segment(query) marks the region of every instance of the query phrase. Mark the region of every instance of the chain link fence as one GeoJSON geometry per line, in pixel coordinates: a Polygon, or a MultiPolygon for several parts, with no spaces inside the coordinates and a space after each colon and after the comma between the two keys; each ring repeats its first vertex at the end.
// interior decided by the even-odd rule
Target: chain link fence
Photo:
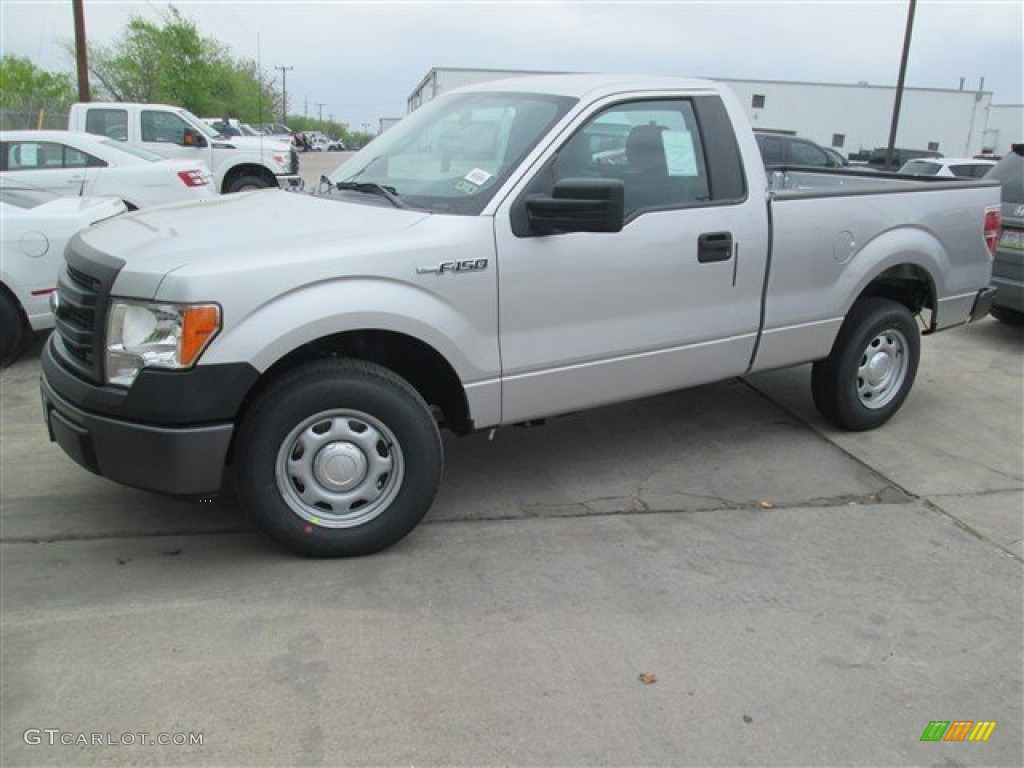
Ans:
{"type": "Polygon", "coordinates": [[[0,130],[39,129],[66,129],[68,124],[68,113],[63,111],[52,111],[45,108],[31,109],[25,108],[9,109],[0,107],[0,130]]]}

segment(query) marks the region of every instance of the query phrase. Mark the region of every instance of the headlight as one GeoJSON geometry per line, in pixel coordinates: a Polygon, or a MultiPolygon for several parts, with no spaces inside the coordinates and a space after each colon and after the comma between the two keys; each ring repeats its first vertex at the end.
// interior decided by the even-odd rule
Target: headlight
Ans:
{"type": "Polygon", "coordinates": [[[108,383],[126,387],[130,386],[142,368],[180,369],[189,368],[194,364],[221,327],[220,307],[214,304],[181,305],[121,300],[114,300],[111,305],[107,326],[106,345],[106,378],[108,383]]]}
{"type": "Polygon", "coordinates": [[[290,154],[275,153],[272,157],[273,162],[277,165],[287,170],[290,166],[290,154]]]}

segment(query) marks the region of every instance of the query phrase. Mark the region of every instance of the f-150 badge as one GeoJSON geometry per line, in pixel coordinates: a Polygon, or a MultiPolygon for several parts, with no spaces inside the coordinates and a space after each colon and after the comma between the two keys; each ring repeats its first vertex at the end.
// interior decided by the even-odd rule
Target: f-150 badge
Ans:
{"type": "Polygon", "coordinates": [[[483,258],[477,259],[450,261],[443,262],[435,267],[421,267],[416,269],[417,274],[435,274],[442,275],[448,273],[455,274],[465,272],[486,270],[489,259],[483,258]]]}

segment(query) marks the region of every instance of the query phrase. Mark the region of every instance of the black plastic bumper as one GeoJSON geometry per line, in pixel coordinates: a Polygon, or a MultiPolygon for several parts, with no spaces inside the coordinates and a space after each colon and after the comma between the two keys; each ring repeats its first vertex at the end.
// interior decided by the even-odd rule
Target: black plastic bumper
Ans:
{"type": "MultiPolygon", "coordinates": [[[[189,424],[153,424],[98,411],[73,400],[111,405],[100,396],[107,388],[94,386],[73,377],[54,359],[52,340],[44,346],[40,384],[45,417],[50,437],[75,461],[89,471],[125,485],[177,495],[212,494],[220,489],[227,455],[234,428],[232,421],[226,419],[189,424]]],[[[182,409],[181,398],[167,397],[160,409],[152,408],[146,410],[182,409]]],[[[180,380],[184,393],[189,391],[189,376],[185,374],[180,380]]]]}
{"type": "Polygon", "coordinates": [[[994,303],[997,294],[997,290],[994,286],[990,286],[979,291],[974,303],[970,316],[970,321],[974,322],[988,315],[994,303]]]}

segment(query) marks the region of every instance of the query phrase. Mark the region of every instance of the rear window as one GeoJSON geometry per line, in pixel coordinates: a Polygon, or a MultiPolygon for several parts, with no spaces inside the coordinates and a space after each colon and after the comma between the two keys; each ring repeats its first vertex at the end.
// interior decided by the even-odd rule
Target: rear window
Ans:
{"type": "Polygon", "coordinates": [[[103,139],[100,143],[114,148],[119,151],[147,161],[154,162],[160,161],[165,158],[157,154],[141,148],[108,139],[103,139]]]}
{"type": "Polygon", "coordinates": [[[991,166],[987,164],[977,163],[970,163],[968,164],[959,164],[950,166],[950,170],[954,176],[965,178],[982,178],[991,166]]]}

